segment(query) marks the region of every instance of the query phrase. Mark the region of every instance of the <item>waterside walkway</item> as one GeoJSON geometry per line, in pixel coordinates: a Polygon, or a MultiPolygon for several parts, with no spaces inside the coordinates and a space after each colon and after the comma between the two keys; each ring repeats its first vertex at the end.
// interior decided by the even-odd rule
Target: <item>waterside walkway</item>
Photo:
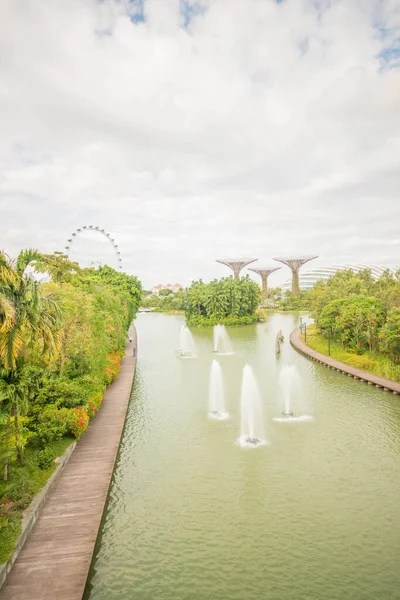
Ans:
{"type": "Polygon", "coordinates": [[[18,557],[0,593],[0,600],[81,600],[87,577],[115,462],[130,396],[137,361],[132,352],[136,345],[136,331],[133,326],[130,331],[134,343],[127,343],[125,357],[122,362],[119,378],[108,388],[101,408],[78,444],[49,498],[24,547],[18,557]]]}
{"type": "Polygon", "coordinates": [[[363,381],[370,385],[374,385],[378,388],[381,388],[385,391],[390,391],[396,394],[400,394],[400,383],[385,379],[365,371],[352,367],[314,350],[305,344],[301,338],[301,334],[300,329],[295,329],[290,336],[290,343],[296,350],[305,356],[330,368],[352,377],[357,380],[363,381]]]}

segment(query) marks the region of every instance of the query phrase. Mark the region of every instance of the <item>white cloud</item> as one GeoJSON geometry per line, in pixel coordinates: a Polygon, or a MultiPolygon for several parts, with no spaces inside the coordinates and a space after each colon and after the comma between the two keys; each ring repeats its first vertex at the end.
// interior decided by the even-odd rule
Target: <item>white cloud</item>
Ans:
{"type": "MultiPolygon", "coordinates": [[[[208,0],[201,2],[204,10],[182,13],[179,0],[144,0],[144,22],[132,23],[132,16],[140,4],[114,0],[48,0],[4,0],[0,5],[0,112],[2,123],[0,141],[0,246],[13,255],[22,247],[36,246],[45,251],[59,250],[74,229],[88,223],[108,229],[119,244],[126,270],[138,274],[148,286],[170,278],[186,284],[191,277],[208,279],[228,272],[213,260],[221,255],[255,255],[264,263],[278,254],[320,254],[319,263],[362,262],[397,264],[400,168],[400,71],[396,66],[395,38],[400,26],[399,2],[371,0],[285,0],[279,4],[271,0],[208,0]]],[[[102,241],[82,242],[81,256],[106,260],[111,256],[102,241]]],[[[284,268],[272,277],[282,280],[286,275],[284,268]]]]}

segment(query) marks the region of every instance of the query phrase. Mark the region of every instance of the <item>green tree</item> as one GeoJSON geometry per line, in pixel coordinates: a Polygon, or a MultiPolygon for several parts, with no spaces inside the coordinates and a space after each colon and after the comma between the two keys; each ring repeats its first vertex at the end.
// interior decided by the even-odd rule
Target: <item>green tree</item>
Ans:
{"type": "Polygon", "coordinates": [[[261,292],[259,286],[247,276],[237,280],[230,277],[212,281],[208,284],[198,281],[193,282],[185,295],[184,305],[186,318],[189,323],[198,324],[215,324],[219,322],[224,322],[229,324],[248,323],[256,320],[256,310],[258,306],[261,292]]]}
{"type": "Polygon", "coordinates": [[[322,311],[317,321],[317,325],[320,330],[329,331],[347,347],[351,348],[360,354],[366,349],[367,345],[372,350],[378,337],[379,330],[384,321],[385,315],[380,301],[373,297],[357,296],[345,299],[335,300],[327,305],[322,311]]]}
{"type": "Polygon", "coordinates": [[[162,289],[159,291],[159,295],[160,297],[164,297],[168,296],[173,295],[173,291],[168,288],[164,288],[166,289],[162,289]]]}
{"type": "Polygon", "coordinates": [[[393,307],[400,307],[400,282],[398,277],[397,277],[387,270],[383,274],[375,283],[373,294],[371,294],[380,300],[385,311],[389,311],[393,307]]]}
{"type": "Polygon", "coordinates": [[[268,289],[264,298],[262,304],[267,307],[274,307],[278,306],[282,298],[282,290],[279,286],[275,288],[268,288],[268,289]]]}
{"type": "Polygon", "coordinates": [[[0,383],[1,387],[0,398],[2,402],[6,407],[9,416],[13,418],[18,459],[22,462],[22,445],[20,440],[19,423],[19,413],[22,406],[24,410],[29,401],[31,388],[26,377],[25,362],[29,357],[29,353],[35,348],[43,361],[49,360],[56,353],[58,340],[57,331],[58,319],[60,312],[57,304],[51,296],[44,295],[39,284],[26,274],[26,268],[33,261],[40,260],[40,254],[34,250],[21,251],[16,261],[12,261],[3,252],[1,256],[2,272],[0,283],[0,297],[2,301],[2,306],[7,305],[11,308],[8,313],[3,309],[0,313],[0,383]]]}
{"type": "Polygon", "coordinates": [[[379,335],[380,345],[384,352],[391,355],[398,361],[400,354],[400,307],[393,307],[388,314],[386,322],[382,328],[379,335]]]}
{"type": "Polygon", "coordinates": [[[336,332],[336,328],[338,321],[340,315],[344,304],[346,300],[344,299],[339,299],[331,302],[324,307],[319,317],[317,322],[319,329],[325,331],[336,332]]]}
{"type": "Polygon", "coordinates": [[[298,296],[294,295],[291,291],[287,291],[280,301],[279,306],[280,309],[286,311],[294,311],[307,310],[310,306],[310,292],[307,290],[301,290],[298,296]]]}
{"type": "Polygon", "coordinates": [[[49,273],[52,281],[59,284],[63,282],[70,282],[73,275],[80,272],[80,268],[77,262],[73,262],[69,260],[68,256],[61,252],[56,251],[52,254],[42,254],[38,260],[34,262],[35,270],[39,273],[49,273]]]}
{"type": "Polygon", "coordinates": [[[310,306],[312,314],[317,321],[319,316],[326,305],[335,300],[352,297],[374,295],[373,292],[374,281],[369,270],[361,271],[356,274],[351,270],[346,270],[337,272],[326,281],[318,281],[310,293],[310,306]]]}
{"type": "Polygon", "coordinates": [[[200,280],[198,281],[194,281],[188,290],[185,301],[185,312],[188,317],[194,314],[198,316],[206,316],[206,309],[204,303],[206,296],[206,285],[200,280]]]}
{"type": "MultiPolygon", "coordinates": [[[[22,457],[24,441],[21,437],[21,433],[19,419],[20,415],[28,413],[29,401],[33,399],[37,387],[35,378],[32,378],[30,370],[24,364],[23,360],[20,359],[17,366],[13,369],[7,369],[0,366],[0,403],[4,411],[7,415],[7,439],[9,439],[11,432],[15,441],[15,447],[19,462],[22,462],[22,457]],[[13,432],[10,431],[13,424],[13,432]]],[[[9,464],[7,460],[4,478],[8,480],[8,468],[9,464]]]]}
{"type": "Polygon", "coordinates": [[[129,308],[127,319],[126,328],[132,322],[142,301],[142,288],[141,283],[137,277],[118,271],[106,265],[96,269],[83,269],[74,275],[70,283],[77,287],[82,287],[86,289],[91,289],[102,286],[107,286],[111,288],[128,294],[130,299],[129,308]]]}
{"type": "Polygon", "coordinates": [[[220,289],[218,285],[217,286],[214,281],[208,288],[204,300],[204,305],[206,309],[208,317],[219,319],[225,316],[228,306],[229,299],[224,288],[220,289]]]}

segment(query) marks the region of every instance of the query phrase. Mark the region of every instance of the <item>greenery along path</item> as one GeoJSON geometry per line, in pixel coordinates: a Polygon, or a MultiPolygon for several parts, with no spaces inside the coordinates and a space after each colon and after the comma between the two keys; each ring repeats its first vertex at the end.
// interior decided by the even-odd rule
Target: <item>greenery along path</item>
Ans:
{"type": "Polygon", "coordinates": [[[384,389],[389,390],[396,394],[400,394],[400,383],[395,382],[347,365],[312,349],[302,341],[300,329],[296,329],[290,336],[290,342],[294,348],[304,355],[325,365],[355,378],[384,389]]]}
{"type": "Polygon", "coordinates": [[[50,497],[24,548],[21,552],[0,594],[0,600],[81,600],[110,483],[131,392],[136,363],[133,351],[136,346],[136,331],[133,326],[130,331],[134,341],[126,344],[126,353],[122,363],[119,377],[107,390],[102,406],[79,443],[50,497]]]}

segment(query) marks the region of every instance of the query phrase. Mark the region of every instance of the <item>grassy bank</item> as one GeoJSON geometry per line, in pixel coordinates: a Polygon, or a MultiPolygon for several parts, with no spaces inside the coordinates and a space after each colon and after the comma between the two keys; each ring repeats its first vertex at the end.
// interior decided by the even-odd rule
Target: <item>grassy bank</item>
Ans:
{"type": "MultiPolygon", "coordinates": [[[[53,461],[46,469],[46,462],[36,448],[27,447],[24,456],[24,461],[22,465],[15,461],[12,466],[13,470],[12,482],[6,482],[0,479],[0,498],[7,496],[7,501],[0,505],[0,564],[6,562],[14,549],[16,540],[21,532],[22,515],[24,510],[28,507],[34,497],[41,489],[55,470],[58,464],[53,461]]],[[[49,451],[55,456],[61,456],[73,441],[73,437],[65,437],[60,440],[52,442],[48,445],[49,451]]]]}
{"type": "MultiPolygon", "coordinates": [[[[376,375],[393,381],[400,382],[400,365],[395,364],[387,357],[383,355],[366,352],[360,355],[347,351],[344,347],[333,340],[330,341],[330,356],[336,360],[355,368],[364,370],[376,375]]],[[[300,337],[310,348],[325,355],[328,355],[328,339],[317,332],[314,326],[307,326],[307,338],[306,343],[304,334],[300,337]]]]}

